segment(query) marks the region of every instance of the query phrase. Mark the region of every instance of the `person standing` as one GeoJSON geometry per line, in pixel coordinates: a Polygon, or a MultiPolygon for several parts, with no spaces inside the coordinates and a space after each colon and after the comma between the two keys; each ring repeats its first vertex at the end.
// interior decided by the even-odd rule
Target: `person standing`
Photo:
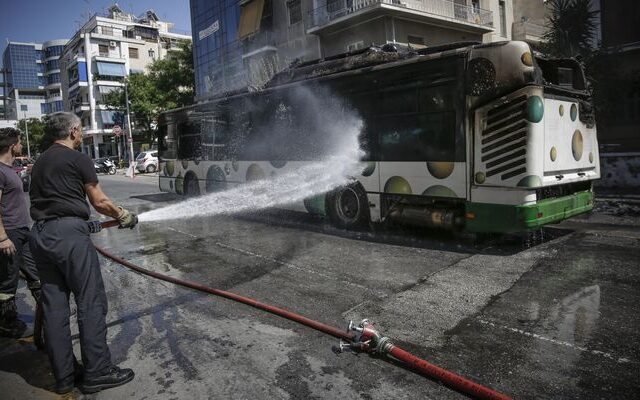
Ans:
{"type": "Polygon", "coordinates": [[[137,223],[136,215],[114,204],[100,188],[92,159],[77,150],[82,143],[82,134],[81,120],[73,113],[61,112],[49,116],[45,124],[45,134],[54,142],[38,159],[33,167],[30,195],[31,203],[31,216],[34,222],[30,244],[42,282],[45,341],[56,382],[55,392],[60,393],[70,392],[75,385],[74,376],[79,373],[75,369],[69,322],[69,297],[72,292],[76,302],[84,378],[80,388],[85,393],[92,393],[127,383],[135,377],[132,369],[122,369],[112,364],[110,352],[106,340],[106,317],[108,305],[97,253],[90,237],[90,229],[87,222],[90,216],[89,202],[100,213],[117,219],[121,228],[133,228],[137,223]]]}
{"type": "Polygon", "coordinates": [[[20,270],[25,277],[28,285],[37,304],[40,296],[40,282],[35,264],[31,255],[29,244],[29,229],[30,223],[27,200],[23,188],[23,182],[12,167],[15,157],[22,155],[22,146],[20,140],[20,131],[13,128],[2,128],[0,132],[0,336],[16,338],[26,336],[27,326],[24,321],[19,319],[15,302],[15,296],[18,285],[20,270]]]}

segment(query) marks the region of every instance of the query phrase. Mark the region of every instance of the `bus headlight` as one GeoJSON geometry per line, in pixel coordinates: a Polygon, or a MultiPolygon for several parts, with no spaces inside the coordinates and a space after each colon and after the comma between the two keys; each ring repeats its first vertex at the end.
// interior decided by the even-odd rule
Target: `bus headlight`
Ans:
{"type": "Polygon", "coordinates": [[[544,107],[542,99],[538,96],[534,95],[535,96],[530,96],[527,100],[527,118],[529,122],[537,123],[541,121],[543,117],[544,113],[544,107]]]}

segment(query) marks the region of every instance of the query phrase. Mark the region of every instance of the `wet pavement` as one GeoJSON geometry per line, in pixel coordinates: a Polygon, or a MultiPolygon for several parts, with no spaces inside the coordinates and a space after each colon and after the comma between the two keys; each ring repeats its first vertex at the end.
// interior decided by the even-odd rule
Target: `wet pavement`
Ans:
{"type": "MultiPolygon", "coordinates": [[[[368,318],[399,346],[441,366],[517,398],[638,398],[640,394],[640,323],[638,308],[640,297],[640,229],[637,215],[617,215],[606,210],[545,230],[546,242],[524,249],[518,239],[497,238],[477,243],[464,236],[377,228],[372,232],[352,233],[334,229],[321,220],[302,214],[274,211],[239,216],[148,223],[131,230],[108,229],[94,236],[94,243],[142,267],[245,295],[338,327],[346,326],[347,321],[368,318]]],[[[107,399],[257,398],[270,399],[346,398],[351,399],[457,399],[466,397],[389,361],[365,355],[333,352],[338,340],[307,328],[246,306],[177,287],[142,276],[101,258],[109,302],[108,337],[114,362],[137,371],[133,383],[86,397],[76,390],[68,398],[107,399]]],[[[50,391],[54,384],[46,358],[28,341],[0,340],[0,391],[2,399],[59,398],[50,391]]],[[[118,176],[101,178],[106,192],[118,202],[139,212],[177,201],[174,195],[158,194],[156,177],[139,175],[134,182],[118,176]]],[[[32,302],[22,285],[18,295],[20,313],[32,323],[32,302]]]]}

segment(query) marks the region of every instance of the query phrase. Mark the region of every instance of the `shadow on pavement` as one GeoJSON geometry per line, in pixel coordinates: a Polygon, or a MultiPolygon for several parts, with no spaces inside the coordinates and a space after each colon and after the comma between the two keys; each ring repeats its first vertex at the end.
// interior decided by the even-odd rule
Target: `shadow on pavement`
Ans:
{"type": "Polygon", "coordinates": [[[30,385],[39,388],[51,391],[55,384],[55,380],[52,374],[47,354],[37,350],[33,342],[33,337],[18,340],[0,338],[0,371],[16,374],[20,376],[30,385]]]}

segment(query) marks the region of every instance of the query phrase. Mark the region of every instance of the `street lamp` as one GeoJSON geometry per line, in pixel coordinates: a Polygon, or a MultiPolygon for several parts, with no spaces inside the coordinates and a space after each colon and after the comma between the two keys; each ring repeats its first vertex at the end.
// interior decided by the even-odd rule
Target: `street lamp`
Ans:
{"type": "Polygon", "coordinates": [[[24,112],[25,128],[25,132],[27,145],[28,156],[29,160],[31,157],[29,140],[28,125],[27,114],[28,106],[24,104],[20,105],[22,111],[24,112]]]}

